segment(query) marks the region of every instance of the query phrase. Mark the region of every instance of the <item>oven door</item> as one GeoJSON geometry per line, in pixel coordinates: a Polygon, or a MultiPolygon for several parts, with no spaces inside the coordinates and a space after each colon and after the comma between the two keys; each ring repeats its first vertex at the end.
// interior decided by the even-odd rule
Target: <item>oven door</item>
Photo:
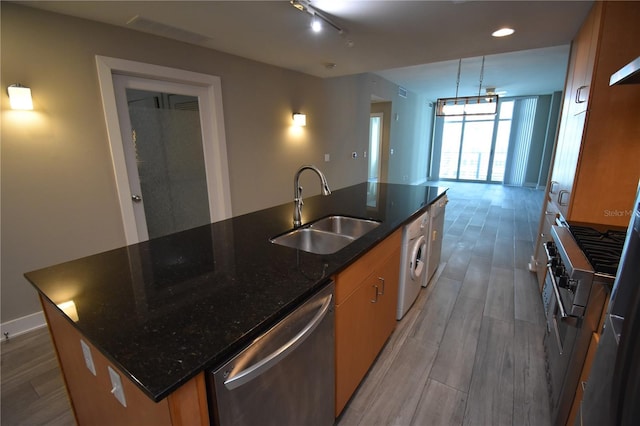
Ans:
{"type": "Polygon", "coordinates": [[[580,319],[568,313],[575,310],[572,304],[573,294],[570,290],[558,286],[550,267],[546,274],[543,292],[543,300],[548,302],[545,313],[547,325],[544,340],[544,346],[546,358],[547,380],[549,391],[551,413],[555,419],[563,402],[561,398],[568,371],[572,368],[571,364],[572,354],[580,332],[580,319]]]}

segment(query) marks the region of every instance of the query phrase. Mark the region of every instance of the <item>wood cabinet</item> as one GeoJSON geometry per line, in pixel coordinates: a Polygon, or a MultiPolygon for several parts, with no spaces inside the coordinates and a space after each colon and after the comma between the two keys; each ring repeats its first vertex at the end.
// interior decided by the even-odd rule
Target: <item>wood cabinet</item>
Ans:
{"type": "Polygon", "coordinates": [[[339,415],[355,390],[364,377],[395,327],[396,319],[400,257],[401,228],[384,241],[379,244],[357,261],[335,277],[336,293],[335,331],[336,345],[336,417],[339,415]]]}
{"type": "Polygon", "coordinates": [[[569,63],[569,70],[567,78],[567,89],[564,95],[568,97],[570,102],[566,102],[572,116],[587,111],[589,103],[589,93],[591,88],[593,73],[596,57],[597,44],[600,28],[600,22],[602,14],[602,3],[596,3],[587,17],[575,38],[569,63]]]}
{"type": "Polygon", "coordinates": [[[596,2],[572,44],[560,124],[558,131],[551,176],[546,201],[543,206],[536,252],[536,260],[540,258],[545,235],[545,211],[558,210],[567,221],[624,227],[628,225],[640,174],[638,163],[640,150],[640,85],[609,86],[610,75],[640,55],[640,24],[640,2],[612,2],[596,2]]]}
{"type": "Polygon", "coordinates": [[[596,2],[580,31],[573,42],[562,113],[550,186],[551,200],[567,220],[627,227],[630,218],[630,214],[640,175],[640,168],[637,163],[640,153],[640,85],[609,86],[609,77],[620,68],[640,55],[640,28],[637,24],[640,19],[640,2],[596,2]]]}
{"type": "Polygon", "coordinates": [[[183,385],[166,398],[156,403],[146,395],[130,380],[126,377],[104,356],[70,324],[68,319],[50,302],[41,297],[41,301],[63,376],[77,425],[167,425],[202,426],[209,425],[208,403],[204,373],[201,373],[183,385]],[[113,368],[120,377],[125,398],[126,406],[122,405],[112,394],[112,384],[108,368],[113,368]],[[85,365],[81,339],[85,344],[92,358],[96,374],[94,375],[85,365]]]}
{"type": "Polygon", "coordinates": [[[568,215],[569,203],[579,158],[584,126],[589,104],[589,94],[591,90],[591,80],[595,63],[597,42],[602,14],[602,3],[596,2],[572,43],[571,54],[569,60],[562,112],[550,187],[551,198],[565,217],[568,215]]]}

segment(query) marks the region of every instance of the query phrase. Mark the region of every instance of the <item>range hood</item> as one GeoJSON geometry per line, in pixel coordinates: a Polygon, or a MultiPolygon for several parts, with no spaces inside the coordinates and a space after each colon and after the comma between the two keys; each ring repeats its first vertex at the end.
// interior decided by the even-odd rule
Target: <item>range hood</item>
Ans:
{"type": "Polygon", "coordinates": [[[620,69],[610,76],[610,86],[622,84],[640,84],[640,56],[634,60],[620,69]]]}

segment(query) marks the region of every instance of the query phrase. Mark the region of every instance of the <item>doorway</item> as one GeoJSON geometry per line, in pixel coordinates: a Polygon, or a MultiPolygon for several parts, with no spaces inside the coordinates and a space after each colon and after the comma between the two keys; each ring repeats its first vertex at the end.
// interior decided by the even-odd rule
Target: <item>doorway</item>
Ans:
{"type": "Polygon", "coordinates": [[[381,171],[381,160],[383,131],[383,120],[384,114],[381,112],[370,114],[369,152],[368,171],[368,182],[379,182],[381,171]]]}
{"type": "Polygon", "coordinates": [[[369,136],[368,151],[366,152],[367,162],[367,178],[369,182],[387,182],[388,180],[390,157],[391,114],[392,108],[392,102],[376,97],[372,96],[370,107],[370,117],[369,136]]]}
{"type": "Polygon", "coordinates": [[[220,81],[218,77],[130,61],[97,56],[97,63],[119,199],[127,243],[130,244],[231,217],[231,209],[226,147],[222,115],[220,81]]]}

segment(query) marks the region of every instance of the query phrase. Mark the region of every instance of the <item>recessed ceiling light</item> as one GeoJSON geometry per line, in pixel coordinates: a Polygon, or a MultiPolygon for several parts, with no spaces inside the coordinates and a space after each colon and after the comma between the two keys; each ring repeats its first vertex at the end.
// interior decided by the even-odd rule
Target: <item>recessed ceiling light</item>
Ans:
{"type": "Polygon", "coordinates": [[[511,35],[515,32],[515,30],[511,28],[502,28],[498,30],[497,30],[492,33],[492,36],[497,37],[503,37],[511,35]]]}

